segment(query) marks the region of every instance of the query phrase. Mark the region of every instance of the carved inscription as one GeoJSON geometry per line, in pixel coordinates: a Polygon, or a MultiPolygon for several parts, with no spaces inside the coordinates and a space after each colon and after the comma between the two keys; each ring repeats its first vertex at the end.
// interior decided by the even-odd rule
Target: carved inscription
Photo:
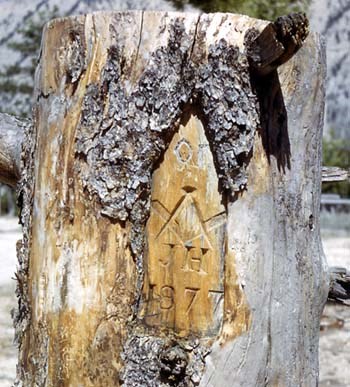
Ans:
{"type": "Polygon", "coordinates": [[[223,317],[225,240],[226,215],[221,196],[218,191],[218,180],[210,148],[201,122],[196,116],[192,116],[185,125],[181,125],[179,131],[174,137],[159,168],[154,172],[152,180],[152,205],[150,218],[147,225],[147,270],[143,294],[143,306],[141,314],[146,324],[155,327],[165,327],[186,335],[191,333],[207,335],[216,334],[221,326],[223,317]]]}

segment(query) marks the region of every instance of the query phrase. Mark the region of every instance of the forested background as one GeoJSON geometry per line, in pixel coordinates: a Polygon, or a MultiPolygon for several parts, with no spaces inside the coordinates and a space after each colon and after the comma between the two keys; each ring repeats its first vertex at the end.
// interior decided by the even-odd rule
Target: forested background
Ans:
{"type": "MultiPolygon", "coordinates": [[[[345,113],[350,109],[341,110],[350,93],[350,78],[347,71],[343,76],[342,68],[347,65],[349,59],[350,45],[350,28],[349,23],[339,23],[340,19],[350,15],[350,0],[330,2],[326,0],[315,0],[312,4],[310,0],[295,1],[287,0],[203,0],[126,0],[68,0],[63,3],[56,0],[19,0],[0,0],[0,5],[3,16],[0,21],[0,111],[24,118],[30,118],[31,114],[34,74],[39,54],[42,28],[45,22],[53,18],[105,9],[144,9],[175,10],[197,12],[229,12],[245,14],[253,17],[272,20],[283,14],[299,11],[306,12],[311,20],[313,29],[322,30],[331,41],[332,47],[327,51],[331,65],[329,75],[330,102],[328,104],[333,110],[328,110],[327,134],[324,141],[324,165],[329,165],[350,168],[350,118],[345,113]],[[348,42],[348,50],[343,53],[341,49],[335,50],[336,61],[331,61],[335,45],[344,40],[348,42]],[[335,80],[340,74],[344,80],[339,87],[334,87],[335,80]],[[335,33],[330,31],[336,24],[340,24],[335,33]],[[324,15],[325,9],[329,14],[328,20],[324,15]]],[[[1,186],[0,191],[0,213],[14,212],[13,195],[7,187],[1,186]]],[[[350,185],[346,182],[324,186],[325,192],[337,193],[343,196],[350,196],[350,185]]]]}

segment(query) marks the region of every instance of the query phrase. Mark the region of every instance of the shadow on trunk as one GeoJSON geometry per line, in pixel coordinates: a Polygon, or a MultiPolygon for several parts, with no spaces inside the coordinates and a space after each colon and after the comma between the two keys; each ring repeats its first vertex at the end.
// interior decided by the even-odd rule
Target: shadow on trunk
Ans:
{"type": "Polygon", "coordinates": [[[261,136],[264,149],[268,157],[270,163],[272,155],[276,158],[279,171],[285,172],[286,168],[290,169],[290,160],[291,156],[290,143],[288,131],[288,118],[277,70],[276,70],[262,77],[251,73],[251,79],[252,85],[255,90],[259,102],[260,114],[260,127],[259,132],[261,136]]]}

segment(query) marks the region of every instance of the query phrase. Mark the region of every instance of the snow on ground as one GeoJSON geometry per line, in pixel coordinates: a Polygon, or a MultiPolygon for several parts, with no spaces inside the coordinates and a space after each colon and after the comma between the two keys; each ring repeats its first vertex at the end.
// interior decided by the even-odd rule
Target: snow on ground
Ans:
{"type": "Polygon", "coordinates": [[[14,334],[10,312],[16,306],[15,287],[14,274],[16,270],[16,243],[21,237],[21,230],[17,218],[0,217],[0,387],[7,387],[11,386],[14,380],[16,365],[16,348],[13,342],[14,334]]]}
{"type": "MultiPolygon", "coordinates": [[[[11,386],[15,376],[16,356],[16,349],[13,343],[13,330],[10,312],[16,305],[16,299],[14,293],[15,288],[14,273],[16,269],[16,243],[21,237],[20,228],[17,223],[17,219],[4,217],[0,217],[0,387],[7,387],[11,386]]],[[[350,307],[327,305],[322,320],[322,325],[326,327],[321,333],[320,342],[320,387],[349,387],[350,381],[350,307]]],[[[324,250],[330,266],[340,266],[350,268],[350,232],[345,230],[323,230],[322,234],[324,250]]]]}
{"type": "MultiPolygon", "coordinates": [[[[320,326],[325,328],[320,332],[320,382],[319,387],[348,387],[350,384],[350,307],[331,304],[328,303],[325,308],[320,326]]],[[[350,235],[349,226],[346,230],[323,230],[322,234],[323,246],[324,250],[329,266],[338,266],[350,269],[350,235]]],[[[350,214],[347,219],[348,227],[350,224],[350,214]]]]}

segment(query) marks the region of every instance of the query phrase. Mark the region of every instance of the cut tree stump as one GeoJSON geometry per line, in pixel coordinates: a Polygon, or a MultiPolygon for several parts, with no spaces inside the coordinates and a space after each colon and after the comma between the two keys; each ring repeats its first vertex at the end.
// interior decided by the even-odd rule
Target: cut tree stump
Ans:
{"type": "Polygon", "coordinates": [[[323,43],[312,33],[300,47],[307,34],[307,21],[303,15],[292,15],[270,23],[234,14],[197,14],[141,12],[110,12],[53,20],[45,26],[36,81],[34,124],[25,131],[22,176],[19,186],[24,234],[19,250],[18,290],[19,304],[15,317],[19,354],[17,384],[25,386],[263,386],[316,386],[318,377],[318,343],[320,316],[328,293],[329,277],[320,242],[319,219],[321,173],[321,147],[324,101],[325,60],[323,43]]]}

